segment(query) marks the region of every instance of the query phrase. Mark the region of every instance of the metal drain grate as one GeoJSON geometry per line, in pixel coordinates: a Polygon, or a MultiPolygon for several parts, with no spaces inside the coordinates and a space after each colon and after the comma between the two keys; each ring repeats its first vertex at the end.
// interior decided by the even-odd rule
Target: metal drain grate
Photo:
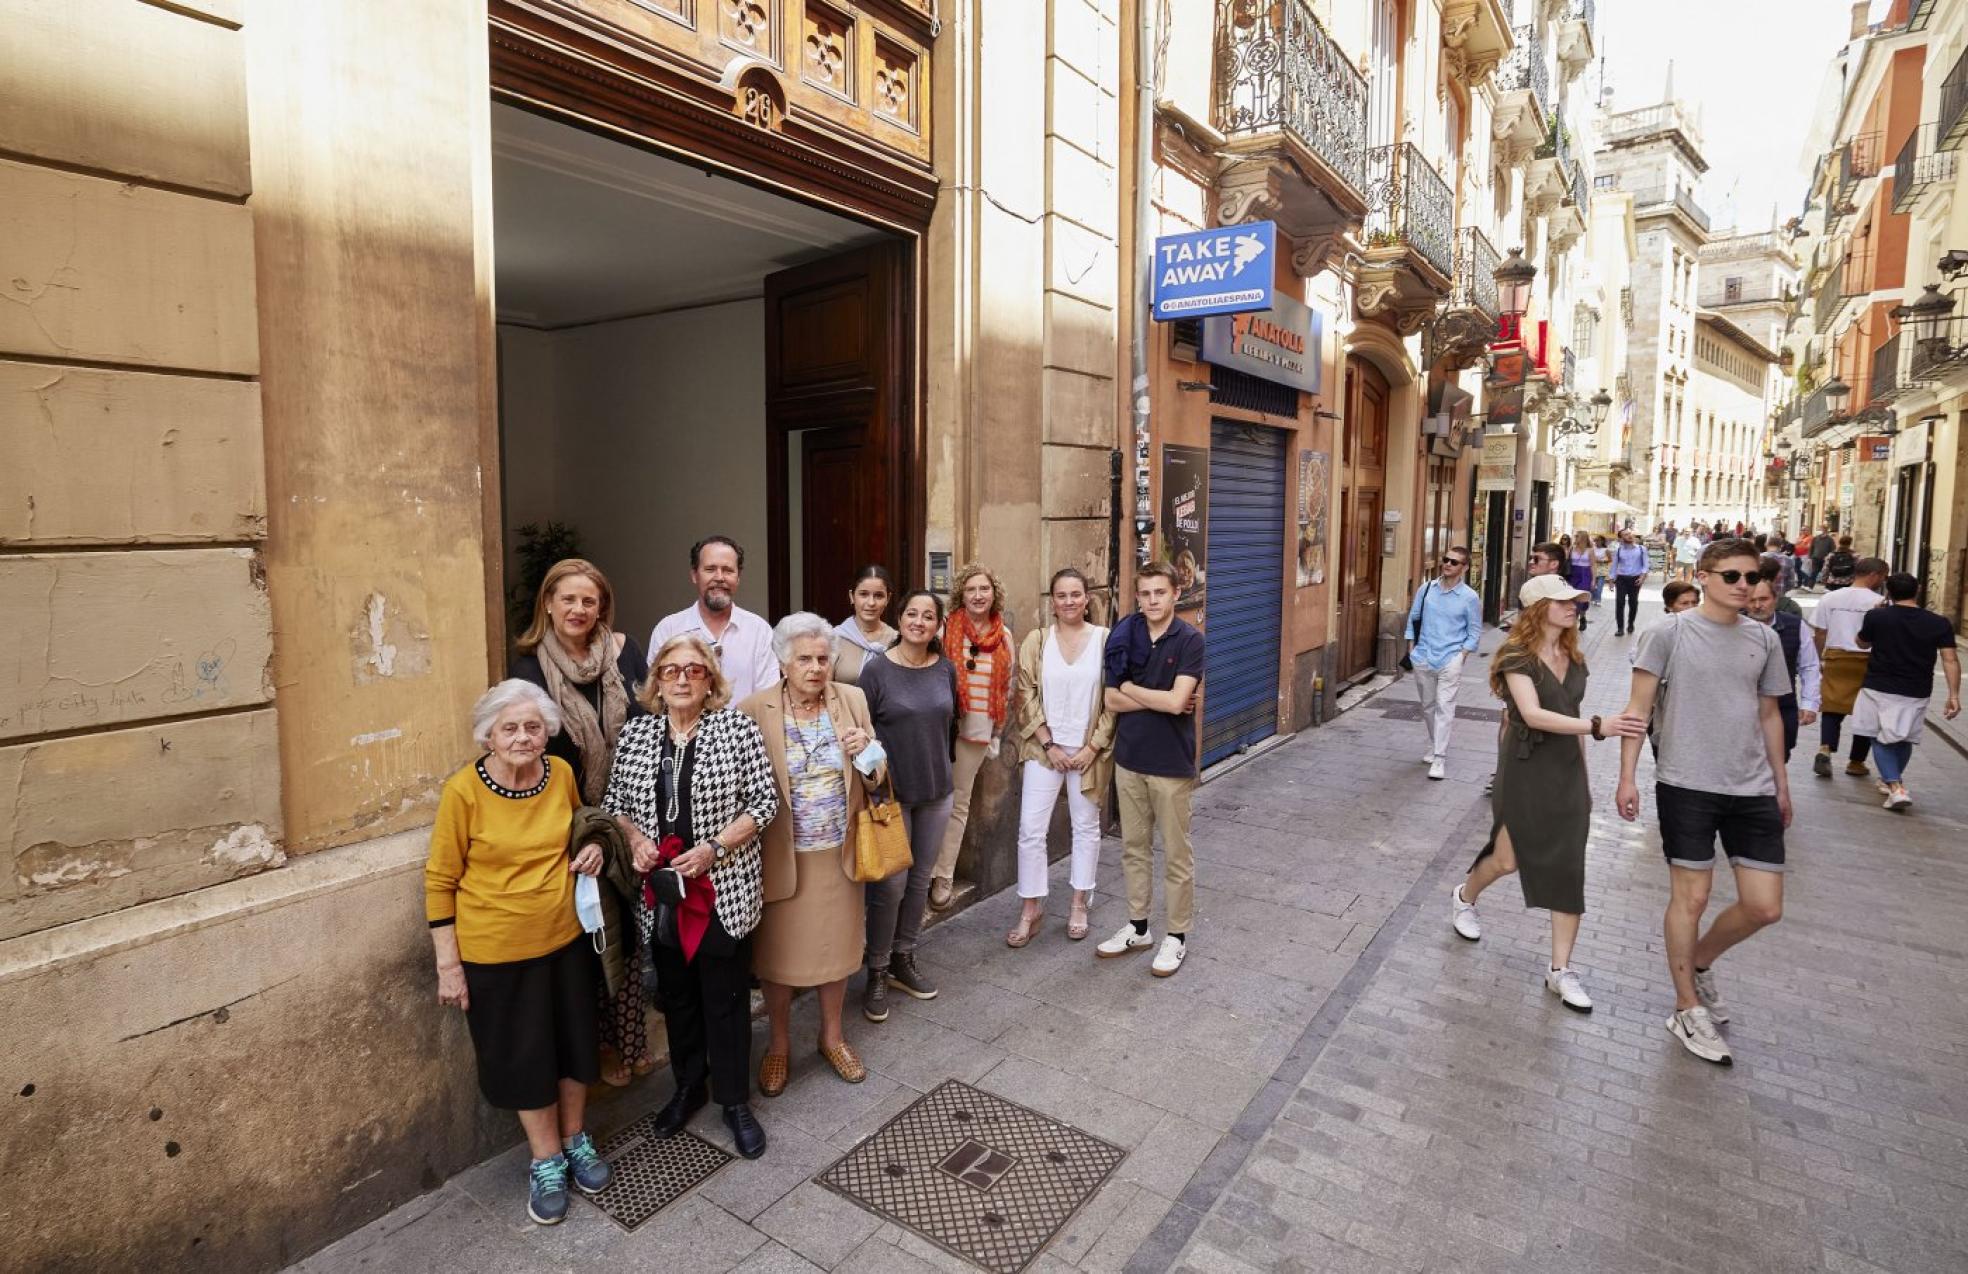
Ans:
{"type": "Polygon", "coordinates": [[[1014,1274],[1029,1264],[1083,1203],[1095,1193],[1126,1156],[1119,1147],[1022,1106],[955,1081],[945,1081],[819,1175],[817,1182],[959,1257],[996,1274],[1014,1274]]]}
{"type": "MultiPolygon", "coordinates": [[[[1399,700],[1386,700],[1375,705],[1386,719],[1402,721],[1421,721],[1420,705],[1411,699],[1399,700]]],[[[1502,709],[1458,706],[1455,711],[1456,719],[1494,723],[1500,723],[1503,718],[1502,709]]]]}
{"type": "Polygon", "coordinates": [[[722,1168],[734,1156],[686,1130],[668,1139],[657,1139],[652,1132],[656,1117],[652,1112],[624,1127],[597,1147],[613,1168],[613,1181],[591,1201],[624,1229],[632,1230],[722,1168]]]}

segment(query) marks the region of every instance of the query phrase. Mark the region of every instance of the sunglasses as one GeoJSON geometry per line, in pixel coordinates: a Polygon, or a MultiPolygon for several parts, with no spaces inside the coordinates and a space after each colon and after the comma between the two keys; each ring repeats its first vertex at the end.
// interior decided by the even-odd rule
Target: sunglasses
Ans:
{"type": "Polygon", "coordinates": [[[1462,560],[1451,557],[1446,557],[1441,560],[1442,566],[1446,568],[1458,568],[1467,564],[1462,560]]]}
{"type": "Polygon", "coordinates": [[[702,664],[663,664],[656,669],[658,680],[665,683],[682,681],[701,682],[707,680],[710,674],[708,667],[702,664]]]}
{"type": "Polygon", "coordinates": [[[967,653],[964,663],[966,671],[974,672],[976,668],[976,660],[979,650],[974,640],[966,638],[967,653]]]}
{"type": "Polygon", "coordinates": [[[1734,569],[1705,572],[1716,577],[1724,584],[1734,586],[1746,578],[1754,582],[1759,573],[1755,571],[1745,571],[1734,569]]]}

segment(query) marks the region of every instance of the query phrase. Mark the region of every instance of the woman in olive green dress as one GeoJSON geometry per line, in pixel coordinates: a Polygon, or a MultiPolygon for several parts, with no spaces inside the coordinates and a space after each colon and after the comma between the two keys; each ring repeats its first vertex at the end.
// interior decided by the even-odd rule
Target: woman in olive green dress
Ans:
{"type": "Polygon", "coordinates": [[[1474,942],[1482,935],[1474,903],[1484,889],[1508,873],[1518,872],[1527,907],[1550,910],[1553,956],[1544,983],[1568,1008],[1589,1013],[1593,1005],[1570,961],[1584,907],[1584,864],[1591,809],[1583,740],[1644,735],[1645,722],[1624,713],[1608,718],[1579,716],[1588,673],[1578,646],[1576,600],[1588,595],[1554,574],[1530,579],[1519,592],[1523,611],[1491,663],[1490,684],[1506,707],[1492,798],[1494,814],[1492,835],[1452,897],[1451,922],[1458,935],[1474,942]]]}

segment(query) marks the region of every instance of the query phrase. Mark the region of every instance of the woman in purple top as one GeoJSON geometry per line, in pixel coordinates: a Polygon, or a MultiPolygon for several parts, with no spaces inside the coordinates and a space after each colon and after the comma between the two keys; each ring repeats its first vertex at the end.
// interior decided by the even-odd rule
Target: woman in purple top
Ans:
{"type": "Polygon", "coordinates": [[[1586,595],[1579,598],[1576,603],[1580,632],[1585,630],[1593,586],[1594,564],[1593,548],[1591,538],[1583,533],[1571,537],[1567,575],[1569,584],[1586,595]]]}

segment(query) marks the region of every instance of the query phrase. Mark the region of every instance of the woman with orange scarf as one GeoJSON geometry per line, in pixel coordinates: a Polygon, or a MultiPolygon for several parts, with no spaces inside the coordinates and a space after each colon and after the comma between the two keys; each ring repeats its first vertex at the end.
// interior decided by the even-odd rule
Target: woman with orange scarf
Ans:
{"type": "Polygon", "coordinates": [[[969,563],[957,571],[942,640],[943,651],[958,669],[962,700],[952,767],[954,794],[951,814],[930,884],[929,907],[945,911],[952,903],[954,871],[963,841],[975,780],[985,760],[997,756],[1007,720],[1010,692],[1016,673],[1016,654],[1004,612],[1004,589],[994,573],[981,564],[969,563]]]}

